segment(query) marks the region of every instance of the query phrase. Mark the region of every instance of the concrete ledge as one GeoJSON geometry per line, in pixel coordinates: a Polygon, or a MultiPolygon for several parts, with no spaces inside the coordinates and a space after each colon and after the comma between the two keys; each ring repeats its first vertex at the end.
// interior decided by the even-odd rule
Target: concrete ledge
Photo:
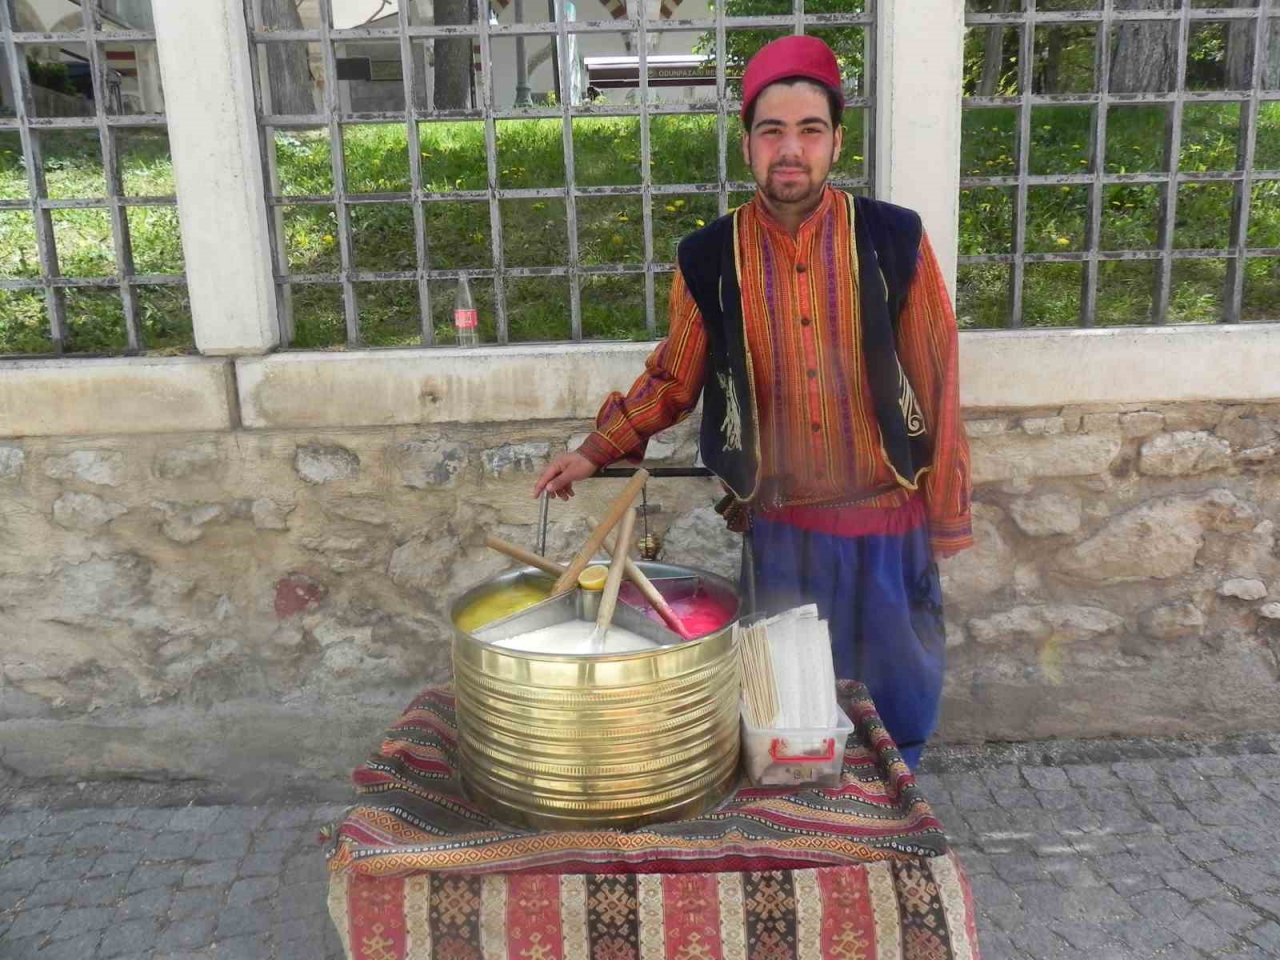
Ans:
{"type": "Polygon", "coordinates": [[[1280,399],[1280,324],[1251,323],[1227,326],[968,332],[961,335],[961,372],[962,406],[968,408],[1046,407],[1087,404],[1157,403],[1208,400],[1251,401],[1280,399]]]}
{"type": "Polygon", "coordinates": [[[231,361],[196,357],[149,357],[141,358],[69,359],[0,362],[0,436],[72,436],[131,433],[213,431],[231,429],[234,394],[231,361]]]}
{"type": "Polygon", "coordinates": [[[236,361],[243,425],[254,428],[306,428],[397,425],[438,422],[499,422],[520,420],[592,418],[608,391],[628,388],[642,369],[644,357],[654,348],[652,343],[590,343],[487,347],[470,350],[445,348],[339,353],[285,353],[236,361]]]}
{"type": "MultiPolygon", "coordinates": [[[[298,429],[592,418],[609,390],[626,390],[641,371],[651,343],[590,343],[323,353],[288,353],[236,359],[181,357],[40,360],[0,363],[0,436],[74,436],[152,432],[199,432],[231,429],[237,401],[245,428],[298,429]]],[[[1090,404],[1166,403],[1198,400],[1255,401],[1280,399],[1280,323],[1229,326],[970,332],[961,334],[962,405],[967,409],[1018,409],[1090,404]]]]}

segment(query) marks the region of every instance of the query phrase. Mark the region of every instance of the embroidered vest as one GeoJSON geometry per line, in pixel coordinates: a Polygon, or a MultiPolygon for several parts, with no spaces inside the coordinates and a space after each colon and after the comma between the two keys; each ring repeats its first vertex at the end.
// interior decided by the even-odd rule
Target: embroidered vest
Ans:
{"type": "MultiPolygon", "coordinates": [[[[700,439],[701,460],[743,501],[753,500],[761,494],[759,427],[750,350],[747,340],[737,266],[737,210],[686,237],[678,246],[677,264],[701,314],[709,340],[709,364],[702,397],[703,409],[700,439]]],[[[920,472],[931,463],[932,451],[929,437],[897,353],[898,321],[917,262],[922,230],[920,217],[910,210],[880,201],[842,196],[842,206],[851,208],[857,255],[859,317],[865,366],[861,373],[867,377],[881,439],[881,453],[899,485],[915,490],[920,472]]]]}

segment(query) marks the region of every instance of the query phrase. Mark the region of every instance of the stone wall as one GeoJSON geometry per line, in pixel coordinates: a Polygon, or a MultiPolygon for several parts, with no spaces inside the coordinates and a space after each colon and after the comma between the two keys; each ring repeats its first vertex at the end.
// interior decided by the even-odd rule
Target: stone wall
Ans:
{"type": "MultiPolygon", "coordinates": [[[[210,777],[250,787],[289,781],[340,782],[412,691],[449,675],[447,603],[465,588],[507,566],[481,543],[486,531],[532,546],[538,509],[528,493],[536,469],[586,425],[563,421],[314,431],[271,430],[0,440],[0,765],[28,775],[210,777]]],[[[1280,500],[1280,404],[1180,404],[971,414],[978,547],[944,564],[951,664],[942,736],[959,739],[1214,733],[1280,728],[1277,687],[1280,646],[1280,564],[1274,547],[1280,500]]],[[[713,481],[657,480],[649,488],[653,527],[666,533],[665,559],[735,572],[738,547],[710,508],[718,492],[713,481]]],[[[619,482],[595,479],[569,504],[552,506],[551,552],[563,556],[579,541],[619,482]]],[[[688,463],[695,454],[690,423],[651,445],[657,462],[688,463]]]]}
{"type": "Polygon", "coordinates": [[[1164,406],[1021,411],[1016,415],[991,414],[968,420],[974,455],[976,547],[944,565],[950,659],[945,734],[957,738],[1024,739],[1054,736],[1197,735],[1280,728],[1280,564],[1276,551],[1276,525],[1280,518],[1280,404],[1189,403],[1164,406]]]}

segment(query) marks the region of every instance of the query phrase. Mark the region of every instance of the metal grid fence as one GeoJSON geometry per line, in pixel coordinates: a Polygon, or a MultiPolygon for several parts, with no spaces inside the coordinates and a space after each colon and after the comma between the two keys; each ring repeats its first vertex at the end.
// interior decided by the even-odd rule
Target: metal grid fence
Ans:
{"type": "MultiPolygon", "coordinates": [[[[1280,85],[1275,76],[1280,58],[1280,10],[1272,0],[1248,0],[1226,9],[1191,0],[969,0],[965,24],[987,42],[985,56],[1000,55],[1005,63],[982,65],[993,80],[1006,68],[1016,89],[1000,94],[970,88],[963,100],[967,141],[983,123],[977,112],[1008,111],[1016,114],[1007,173],[975,174],[978,164],[968,164],[961,177],[962,209],[974,214],[981,198],[1006,197],[1011,203],[996,202],[991,209],[1008,214],[1008,234],[994,233],[995,242],[965,244],[963,225],[959,288],[962,304],[976,274],[994,264],[1007,271],[1004,325],[1018,327],[1028,320],[1027,284],[1029,264],[1076,264],[1081,271],[1077,316],[1040,319],[1036,322],[1091,326],[1098,320],[1100,268],[1121,261],[1144,261],[1152,265],[1150,315],[1135,315],[1119,322],[1161,324],[1171,319],[1171,300],[1179,286],[1177,267],[1199,260],[1223,264],[1216,319],[1227,322],[1241,320],[1247,269],[1252,265],[1279,276],[1280,241],[1268,232],[1263,245],[1252,241],[1251,220],[1268,203],[1272,214],[1280,211],[1280,122],[1280,85]],[[1235,138],[1234,155],[1228,169],[1183,169],[1187,113],[1204,105],[1237,108],[1238,124],[1223,135],[1235,138]],[[1081,142],[1080,172],[1047,171],[1037,161],[1037,112],[1066,106],[1089,111],[1088,132],[1081,142]],[[1108,135],[1123,110],[1152,106],[1165,114],[1155,147],[1162,156],[1155,169],[1130,172],[1108,155],[1108,135]],[[1059,238],[1056,243],[1077,249],[1044,250],[1029,242],[1028,227],[1033,192],[1046,189],[1087,192],[1079,235],[1059,238]],[[1149,43],[1169,43],[1171,73],[1156,91],[1113,90],[1124,31],[1131,39],[1144,32],[1149,43]],[[1048,46],[1071,30],[1077,38],[1092,33],[1092,82],[1086,90],[1056,90],[1051,79],[1033,74],[1049,55],[1048,46]],[[1205,185],[1225,185],[1231,196],[1219,211],[1225,243],[1210,247],[1181,239],[1179,200],[1205,185]],[[1107,243],[1111,218],[1129,215],[1109,202],[1112,190],[1138,186],[1154,192],[1154,242],[1141,247],[1107,243]],[[1189,54],[1194,40],[1219,41],[1228,34],[1245,58],[1246,84],[1222,70],[1219,82],[1188,83],[1189,54]],[[1271,111],[1264,158],[1259,137],[1262,110],[1271,111]],[[1016,35],[1016,63],[1010,68],[1003,38],[1016,35]],[[1256,169],[1261,160],[1273,169],[1256,169]]],[[[1218,41],[1217,53],[1223,62],[1229,54],[1218,41]]],[[[1270,303],[1272,320],[1278,303],[1270,303]]]]}
{"type": "Polygon", "coordinates": [[[18,249],[15,264],[0,265],[0,292],[11,325],[22,308],[15,298],[43,294],[42,331],[33,324],[8,352],[61,353],[65,350],[136,353],[149,347],[189,348],[191,337],[174,195],[139,195],[126,188],[121,159],[143,139],[164,143],[165,114],[147,109],[155,103],[122,103],[112,58],[134,59],[155,46],[153,31],[133,29],[103,12],[100,0],[81,0],[78,21],[55,33],[20,30],[11,0],[0,0],[0,50],[6,95],[0,111],[0,141],[18,139],[13,159],[25,170],[25,189],[0,192],[0,220],[5,220],[7,245],[21,247],[29,229],[32,250],[18,249]],[[102,179],[101,195],[51,196],[49,174],[67,162],[65,157],[52,158],[46,145],[59,139],[71,140],[72,164],[86,157],[95,165],[100,150],[102,179]],[[32,58],[31,51],[54,49],[87,68],[89,86],[82,98],[53,93],[32,80],[33,65],[50,66],[32,58]],[[166,251],[142,258],[143,266],[170,268],[139,272],[129,223],[159,212],[166,251]],[[104,211],[108,221],[100,231],[77,221],[75,211],[104,211]],[[105,242],[111,250],[85,255],[85,248],[105,242]]]}
{"type": "Polygon", "coordinates": [[[306,319],[298,298],[318,286],[340,289],[344,342],[351,347],[367,342],[360,300],[376,298],[379,286],[412,284],[416,289],[416,329],[396,343],[435,343],[447,286],[461,275],[493,283],[484,304],[492,313],[491,340],[543,339],[513,330],[509,300],[512,284],[537,278],[566,278],[568,315],[561,339],[584,340],[583,286],[600,278],[628,277],[643,287],[644,334],[651,338],[659,334],[666,306],[655,290],[672,268],[671,251],[655,250],[655,204],[676,204],[688,197],[713,197],[719,214],[755,185],[733,175],[738,102],[726,51],[735,30],[779,34],[850,28],[859,34],[862,62],[852,95],[847,97],[846,142],[852,117],[860,143],[858,167],[833,181],[849,190],[870,190],[874,125],[872,90],[875,12],[870,3],[827,3],[840,13],[805,13],[805,0],[781,0],[772,6],[788,12],[764,16],[734,16],[733,4],[715,3],[710,18],[677,19],[676,2],[650,3],[604,4],[614,18],[577,21],[567,14],[565,0],[548,0],[551,21],[503,23],[496,12],[507,5],[481,0],[478,7],[495,13],[462,25],[415,22],[409,0],[394,5],[394,23],[334,27],[334,0],[318,0],[318,17],[311,25],[272,23],[264,14],[264,0],[246,0],[246,14],[256,56],[255,89],[274,237],[282,345],[299,345],[298,328],[306,319]],[[637,62],[633,102],[574,102],[566,94],[542,105],[520,106],[496,102],[494,77],[496,45],[513,40],[520,60],[524,41],[549,36],[556,52],[557,93],[572,89],[573,38],[626,37],[637,62]],[[272,47],[278,64],[289,44],[318,62],[325,78],[339,77],[338,44],[397,43],[404,109],[361,112],[344,103],[335,82],[324,82],[317,111],[302,114],[277,112],[272,102],[272,47]],[[650,39],[672,31],[701,36],[714,59],[714,97],[692,102],[660,102],[651,96],[650,39]],[[638,168],[631,183],[583,185],[575,174],[575,121],[584,118],[636,118],[638,122],[638,168]],[[654,182],[651,125],[656,117],[701,115],[715,120],[715,178],[678,182],[654,182]],[[467,121],[483,123],[484,188],[442,190],[429,188],[419,125],[467,121]],[[559,121],[563,152],[563,185],[503,186],[499,124],[541,120],[559,121]],[[405,132],[408,189],[354,191],[344,149],[344,134],[358,125],[395,125],[405,132]],[[581,207],[604,198],[639,200],[643,253],[624,262],[587,262],[580,249],[581,207]],[[430,41],[468,37],[475,46],[475,95],[471,108],[438,109],[426,101],[419,78],[430,41]],[[362,269],[356,254],[359,209],[373,205],[411,211],[414,262],[391,270],[362,269]],[[428,227],[441,205],[487,204],[488,264],[463,268],[447,266],[448,252],[433,249],[428,227]],[[563,203],[565,254],[563,263],[528,265],[536,251],[514,250],[503,240],[511,203],[563,203]],[[282,134],[321,130],[330,156],[332,192],[283,192],[278,149],[282,134]],[[287,236],[289,214],[309,205],[331,211],[337,269],[296,272],[287,236]]]}

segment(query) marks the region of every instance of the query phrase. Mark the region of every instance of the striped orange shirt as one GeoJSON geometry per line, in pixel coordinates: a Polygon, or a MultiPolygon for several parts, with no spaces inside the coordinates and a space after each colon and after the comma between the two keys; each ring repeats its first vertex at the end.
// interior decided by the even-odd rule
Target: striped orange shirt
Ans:
{"type": "MultiPolygon", "coordinates": [[[[882,450],[861,345],[851,197],[828,186],[819,206],[793,236],[769,214],[758,197],[741,209],[739,224],[739,281],[752,366],[763,472],[778,484],[784,504],[853,498],[896,482],[882,450]]],[[[943,276],[926,236],[899,322],[898,355],[919,403],[934,450],[933,463],[919,479],[934,550],[946,556],[972,544],[969,497],[969,451],[959,411],[956,323],[943,276]]],[[[697,404],[706,372],[708,343],[698,309],[677,269],[671,291],[669,335],[646,361],[646,368],[626,396],[611,393],[600,410],[596,428],[579,450],[599,466],[623,458],[642,458],[647,438],[684,418],[697,404]]],[[[846,509],[874,518],[904,509],[914,494],[902,486],[846,509]]],[[[855,524],[871,530],[883,524],[855,524]]]]}

